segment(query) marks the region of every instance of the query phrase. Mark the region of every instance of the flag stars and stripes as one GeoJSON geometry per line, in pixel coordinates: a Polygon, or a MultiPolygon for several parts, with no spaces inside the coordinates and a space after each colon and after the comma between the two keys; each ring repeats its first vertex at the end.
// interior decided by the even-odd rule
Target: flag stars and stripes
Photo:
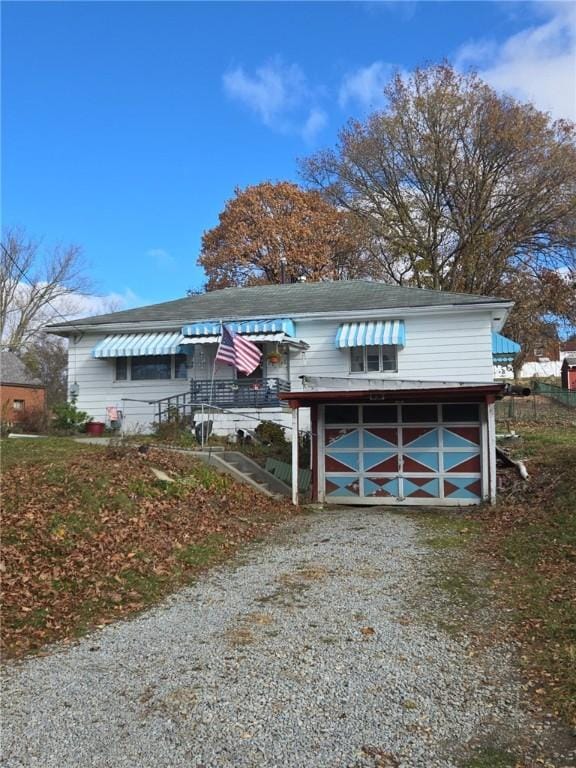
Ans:
{"type": "Polygon", "coordinates": [[[220,361],[233,367],[240,372],[250,375],[259,365],[262,358],[262,353],[256,344],[236,333],[227,325],[223,323],[221,340],[216,355],[216,360],[220,361]]]}

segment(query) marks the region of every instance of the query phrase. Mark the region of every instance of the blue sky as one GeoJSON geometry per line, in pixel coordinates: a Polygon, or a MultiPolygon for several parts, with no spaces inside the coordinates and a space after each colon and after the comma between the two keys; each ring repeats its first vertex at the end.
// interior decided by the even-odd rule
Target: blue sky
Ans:
{"type": "Polygon", "coordinates": [[[2,224],[18,225],[47,242],[73,242],[82,245],[97,292],[125,307],[177,298],[203,282],[203,273],[196,265],[202,232],[212,227],[233,189],[266,180],[297,179],[297,159],[335,142],[338,130],[350,116],[362,116],[380,105],[382,85],[396,67],[402,70],[447,58],[461,68],[474,66],[497,88],[531,101],[559,117],[576,118],[576,40],[574,4],[549,2],[230,3],[136,2],[3,2],[2,7],[2,224]]]}

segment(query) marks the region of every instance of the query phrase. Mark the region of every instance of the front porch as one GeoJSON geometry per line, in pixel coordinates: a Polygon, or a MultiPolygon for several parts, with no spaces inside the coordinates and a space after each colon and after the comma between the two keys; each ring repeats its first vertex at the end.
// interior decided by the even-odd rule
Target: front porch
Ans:
{"type": "Polygon", "coordinates": [[[288,392],[290,388],[289,381],[279,378],[257,378],[253,379],[241,379],[213,380],[209,379],[191,380],[189,391],[156,401],[158,424],[175,419],[193,421],[196,413],[203,406],[225,409],[251,409],[255,410],[279,408],[282,404],[279,394],[288,392]]]}

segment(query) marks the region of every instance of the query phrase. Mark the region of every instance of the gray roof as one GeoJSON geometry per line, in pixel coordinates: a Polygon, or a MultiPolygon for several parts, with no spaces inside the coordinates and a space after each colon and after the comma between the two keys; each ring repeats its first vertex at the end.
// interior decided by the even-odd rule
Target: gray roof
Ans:
{"type": "Polygon", "coordinates": [[[576,365],[576,355],[569,355],[564,358],[564,360],[567,365],[571,366],[576,365]]]}
{"type": "Polygon", "coordinates": [[[2,351],[0,354],[0,381],[5,385],[43,386],[42,382],[31,374],[24,364],[13,351],[2,351]]]}
{"type": "Polygon", "coordinates": [[[357,280],[351,281],[263,285],[254,287],[228,288],[157,304],[53,325],[47,327],[61,329],[102,324],[172,322],[180,324],[201,320],[284,317],[293,314],[311,314],[338,311],[370,310],[451,305],[471,305],[492,302],[508,303],[506,299],[440,291],[396,286],[379,282],[357,280]]]}

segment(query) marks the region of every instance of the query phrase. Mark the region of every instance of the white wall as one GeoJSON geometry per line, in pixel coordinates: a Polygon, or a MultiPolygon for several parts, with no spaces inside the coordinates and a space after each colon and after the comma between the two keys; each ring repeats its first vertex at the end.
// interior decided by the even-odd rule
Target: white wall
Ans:
{"type": "Polygon", "coordinates": [[[134,400],[150,401],[183,393],[189,389],[189,381],[182,379],[146,381],[115,381],[115,359],[97,359],[92,357],[91,352],[95,345],[106,336],[95,334],[86,334],[76,343],[70,339],[68,375],[69,387],[76,381],[79,386],[79,393],[76,404],[78,408],[89,413],[95,421],[105,421],[107,406],[115,406],[123,411],[126,427],[133,431],[147,432],[155,418],[155,407],[145,402],[134,402],[134,400]]]}
{"type": "MultiPolygon", "coordinates": [[[[199,345],[188,368],[188,379],[141,381],[115,381],[116,359],[97,359],[92,357],[91,352],[95,345],[106,336],[95,334],[86,334],[76,343],[70,339],[69,352],[69,388],[75,381],[79,386],[79,393],[76,404],[79,409],[87,412],[96,421],[106,421],[106,406],[114,406],[122,410],[124,431],[148,433],[157,419],[155,406],[148,402],[184,393],[189,390],[191,378],[206,380],[211,378],[216,345],[199,345]]],[[[252,430],[259,424],[252,417],[274,420],[286,427],[291,425],[291,414],[279,407],[255,410],[239,409],[238,415],[221,414],[213,417],[215,434],[227,434],[241,428],[252,430]]],[[[286,361],[265,367],[266,377],[287,378],[286,361]]],[[[217,379],[232,379],[235,371],[229,366],[217,363],[215,373],[217,379]]],[[[302,429],[307,429],[308,421],[304,415],[302,429]]]]}
{"type": "MultiPolygon", "coordinates": [[[[559,378],[561,374],[562,361],[551,361],[526,362],[522,367],[519,374],[519,379],[547,378],[554,377],[559,378]]],[[[513,370],[511,365],[507,366],[495,366],[495,378],[500,379],[508,379],[512,380],[514,376],[513,370]]]]}
{"type": "Polygon", "coordinates": [[[296,321],[296,335],[310,344],[311,348],[303,353],[292,352],[290,366],[293,389],[300,389],[297,376],[335,376],[374,379],[479,382],[492,382],[494,376],[492,358],[491,318],[488,312],[470,312],[458,314],[446,312],[445,314],[405,317],[406,346],[398,351],[398,373],[365,374],[349,372],[350,350],[335,348],[335,337],[339,323],[324,320],[296,321]]]}
{"type": "MultiPolygon", "coordinates": [[[[478,382],[493,382],[491,320],[489,312],[472,312],[454,313],[448,312],[440,314],[405,317],[406,346],[398,351],[398,373],[368,374],[370,379],[478,382]]],[[[115,381],[115,359],[93,359],[91,351],[104,335],[86,333],[76,344],[71,339],[69,349],[69,384],[79,383],[77,406],[98,421],[105,421],[106,406],[115,406],[123,411],[125,428],[129,431],[149,431],[156,418],[154,405],[147,402],[188,392],[191,379],[210,379],[216,345],[197,345],[194,360],[188,371],[188,380],[115,381]]],[[[291,350],[289,365],[292,390],[302,390],[302,384],[298,377],[302,375],[361,378],[363,374],[349,374],[349,351],[336,349],[335,338],[339,322],[324,320],[296,321],[296,336],[311,345],[305,353],[291,350]]],[[[265,364],[265,377],[289,378],[286,358],[280,365],[265,364]]],[[[262,418],[269,418],[274,414],[287,427],[290,423],[289,415],[278,409],[262,409],[262,418]]],[[[232,379],[235,373],[229,366],[217,364],[215,374],[217,379],[232,379]]],[[[234,428],[254,428],[256,423],[246,418],[243,424],[234,423],[234,428]]],[[[217,432],[225,431],[227,419],[221,417],[217,432]]],[[[302,413],[303,429],[309,428],[307,414],[302,413]]]]}

